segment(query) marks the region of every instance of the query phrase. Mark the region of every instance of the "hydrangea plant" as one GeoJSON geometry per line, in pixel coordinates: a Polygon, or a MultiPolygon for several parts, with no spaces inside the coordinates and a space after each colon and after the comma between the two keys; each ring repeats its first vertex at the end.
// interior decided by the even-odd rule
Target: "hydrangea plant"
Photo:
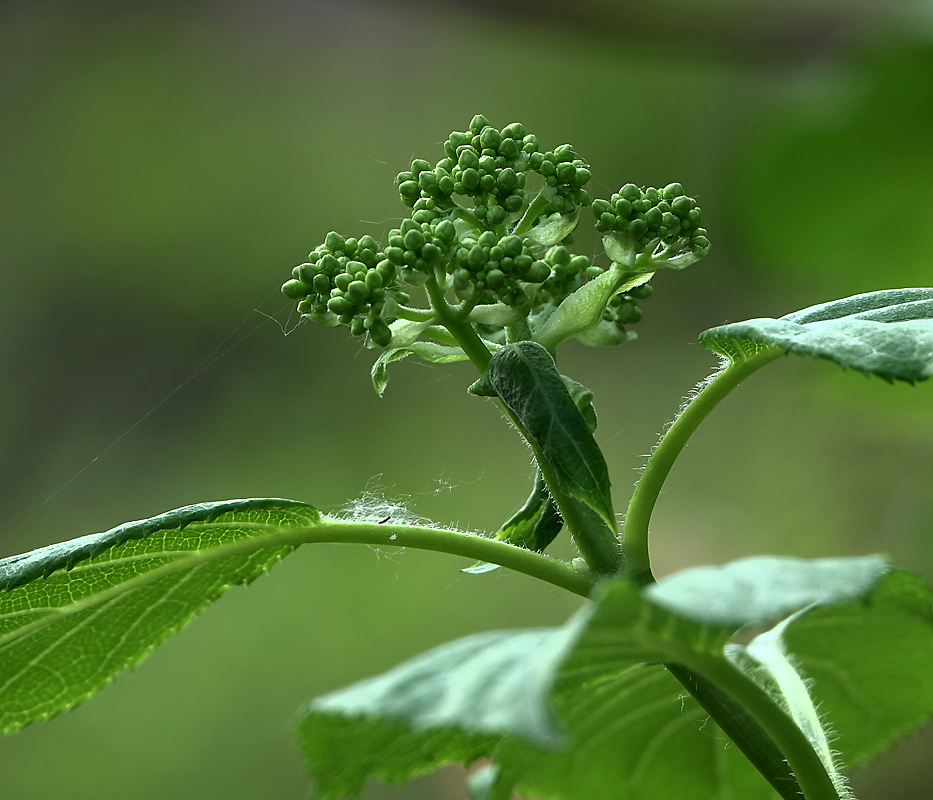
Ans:
{"type": "Polygon", "coordinates": [[[651,569],[648,534],[652,510],[680,451],[706,416],[753,372],[789,353],[815,356],[891,382],[921,382],[933,375],[933,288],[891,289],[833,301],[774,319],[759,319],[708,329],[699,340],[722,359],[718,370],[691,395],[662,436],[630,498],[619,529],[591,391],[557,369],[555,350],[572,338],[594,347],[630,343],[657,271],[686,269],[707,255],[710,246],[699,206],[678,182],[659,188],[624,185],[607,200],[590,197],[590,167],[568,143],[548,150],[518,122],[499,129],[477,115],[465,131],[451,133],[436,164],[417,158],[397,178],[398,195],[411,214],[381,242],[329,232],[281,288],[305,319],[325,327],[344,326],[378,352],[372,371],[374,388],[384,393],[390,364],[411,355],[431,363],[471,361],[476,370],[466,389],[495,403],[535,456],[536,475],[528,497],[496,532],[468,532],[381,516],[324,514],[305,502],[277,499],[233,500],[192,506],[0,561],[0,730],[9,733],[87,700],[234,585],[252,582],[300,545],[334,542],[433,550],[464,556],[473,581],[497,567],[516,570],[578,595],[582,606],[564,625],[549,629],[493,631],[452,642],[408,661],[389,672],[307,703],[295,723],[298,740],[321,800],[359,796],[370,777],[397,783],[455,761],[473,767],[467,786],[476,800],[505,800],[513,794],[560,800],[851,799],[844,771],[875,756],[933,716],[933,591],[917,576],[876,555],[812,560],[758,555],[720,566],[701,566],[656,580],[651,569]],[[586,219],[602,236],[605,264],[573,251],[573,234],[586,219]],[[580,554],[567,562],[544,552],[565,528],[580,554]]]}

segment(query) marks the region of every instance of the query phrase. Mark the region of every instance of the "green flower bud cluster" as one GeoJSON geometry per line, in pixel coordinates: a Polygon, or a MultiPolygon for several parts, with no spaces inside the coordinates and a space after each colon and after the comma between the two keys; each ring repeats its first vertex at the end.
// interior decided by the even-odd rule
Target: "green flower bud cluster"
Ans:
{"type": "Polygon", "coordinates": [[[554,189],[549,205],[538,214],[569,214],[578,206],[589,205],[591,201],[584,187],[591,177],[586,163],[577,157],[571,145],[565,144],[552,151],[540,152],[537,136],[527,133],[522,123],[511,123],[501,130],[494,128],[484,116],[476,115],[467,131],[451,133],[444,145],[445,156],[432,168],[429,162],[422,159],[412,161],[410,169],[398,175],[396,181],[402,201],[413,209],[443,212],[455,208],[454,194],[473,199],[472,215],[483,225],[500,226],[527,206],[525,187],[527,171],[538,172],[544,179],[544,184],[554,189]]]}
{"type": "Polygon", "coordinates": [[[542,285],[535,306],[544,305],[547,301],[552,300],[557,303],[588,281],[600,275],[605,271],[600,267],[592,264],[586,255],[573,255],[563,244],[550,247],[543,258],[551,273],[549,279],[542,285]]]}
{"type": "Polygon", "coordinates": [[[402,201],[412,207],[417,207],[421,201],[432,200],[436,209],[446,210],[455,207],[451,197],[455,194],[472,198],[474,202],[473,214],[481,223],[495,226],[503,224],[508,216],[521,210],[525,202],[524,186],[529,154],[538,150],[537,138],[527,134],[522,123],[512,123],[501,130],[495,129],[483,115],[476,115],[468,131],[451,133],[444,146],[445,156],[433,167],[423,159],[414,160],[409,171],[398,174],[397,183],[402,201]]]}
{"type": "Polygon", "coordinates": [[[515,235],[497,236],[493,231],[486,231],[475,239],[465,239],[457,249],[450,266],[453,277],[454,292],[462,300],[484,304],[500,302],[513,307],[527,305],[529,300],[521,284],[541,284],[551,276],[552,270],[548,263],[533,256],[528,240],[515,235]]]}
{"type": "Polygon", "coordinates": [[[647,285],[618,292],[662,268],[681,269],[706,255],[709,246],[698,205],[676,183],[659,190],[627,184],[609,200],[592,201],[586,187],[591,177],[589,168],[569,144],[542,151],[537,138],[516,121],[498,130],[483,115],[476,115],[466,131],[453,131],[444,143],[444,157],[434,165],[418,157],[396,179],[399,195],[411,212],[380,246],[371,236],[347,240],[332,231],[281,289],[304,316],[321,325],[348,324],[352,333],[380,346],[405,349],[420,337],[448,348],[464,343],[464,322],[474,325],[480,336],[496,342],[521,335],[558,343],[574,337],[589,344],[616,344],[633,337],[623,329],[640,319],[638,302],[651,292],[647,285]],[[594,283],[605,271],[584,255],[573,255],[568,248],[580,217],[579,208],[591,204],[606,253],[613,263],[610,276],[594,283]],[[423,285],[428,307],[409,307],[407,289],[423,285]],[[573,293],[579,293],[578,300],[558,310],[573,293]]]}
{"type": "Polygon", "coordinates": [[[544,214],[557,213],[563,215],[570,214],[579,206],[588,206],[591,202],[590,196],[584,187],[590,179],[591,175],[587,163],[577,157],[572,145],[564,144],[554,150],[543,153],[531,153],[529,160],[529,168],[543,176],[547,185],[557,190],[544,214]]]}
{"type": "Polygon", "coordinates": [[[635,245],[635,249],[640,252],[650,248],[674,248],[692,253],[695,260],[706,255],[710,245],[706,230],[701,227],[702,213],[695,200],[685,195],[682,184],[672,183],[662,189],[650,188],[642,189],[633,184],[625,184],[618,193],[613,194],[610,201],[600,200],[593,201],[592,208],[596,218],[596,229],[603,233],[620,235],[635,245]]]}
{"type": "MultiPolygon", "coordinates": [[[[456,228],[448,218],[442,218],[435,212],[433,218],[428,221],[420,222],[413,218],[404,220],[399,228],[390,231],[385,257],[391,265],[399,269],[402,280],[411,285],[419,285],[434,273],[434,269],[439,266],[445,267],[448,262],[457,237],[456,228]]],[[[426,215],[422,214],[419,218],[423,219],[426,215]]]]}
{"type": "Polygon", "coordinates": [[[298,311],[321,325],[331,326],[341,324],[349,325],[353,336],[362,336],[368,333],[377,344],[388,343],[391,333],[388,326],[394,319],[383,319],[387,299],[391,297],[398,302],[407,302],[408,296],[400,291],[395,265],[383,255],[376,240],[367,235],[358,240],[354,238],[346,239],[332,230],[325,238],[325,242],[309,254],[309,261],[294,268],[292,272],[293,278],[282,286],[282,292],[290,299],[299,300],[298,311]]]}
{"type": "Polygon", "coordinates": [[[624,331],[624,326],[637,323],[642,315],[642,311],[637,302],[646,298],[652,294],[652,287],[647,283],[626,292],[617,294],[611,300],[604,314],[604,320],[613,323],[620,331],[624,331]]]}

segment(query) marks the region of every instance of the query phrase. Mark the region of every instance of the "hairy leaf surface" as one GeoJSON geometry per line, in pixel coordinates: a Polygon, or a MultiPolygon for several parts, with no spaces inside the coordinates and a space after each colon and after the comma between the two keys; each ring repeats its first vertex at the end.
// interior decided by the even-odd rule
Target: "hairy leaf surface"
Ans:
{"type": "Polygon", "coordinates": [[[0,732],[11,732],[35,720],[47,718],[90,698],[122,670],[133,665],[233,585],[250,583],[293,549],[276,543],[263,548],[260,541],[290,527],[308,527],[321,519],[316,509],[296,501],[263,499],[229,501],[191,506],[0,561],[0,694],[0,732]]]}
{"type": "Polygon", "coordinates": [[[700,336],[701,343],[732,360],[769,347],[780,347],[786,352],[829,359],[842,366],[889,380],[903,380],[911,383],[929,378],[933,372],[933,288],[916,288],[873,292],[815,306],[775,319],[756,319],[709,329],[700,336]]]}

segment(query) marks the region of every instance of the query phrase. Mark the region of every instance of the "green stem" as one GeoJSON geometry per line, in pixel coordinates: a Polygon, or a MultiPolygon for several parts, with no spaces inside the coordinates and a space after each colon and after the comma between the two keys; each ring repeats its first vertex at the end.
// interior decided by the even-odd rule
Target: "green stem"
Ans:
{"type": "Polygon", "coordinates": [[[523,318],[506,326],[506,339],[508,343],[519,341],[526,341],[532,339],[532,332],[526,316],[523,318]]]}
{"type": "Polygon", "coordinates": [[[521,236],[527,232],[554,197],[557,191],[550,187],[544,187],[538,193],[525,212],[512,232],[512,235],[521,236]]]}
{"type": "Polygon", "coordinates": [[[410,321],[419,322],[425,322],[435,318],[436,312],[432,309],[427,309],[411,307],[398,304],[394,312],[396,317],[410,321]]]}
{"type": "Polygon", "coordinates": [[[682,662],[705,678],[739,704],[770,737],[782,753],[801,791],[805,800],[839,800],[839,795],[819,756],[803,732],[792,719],[773,699],[767,692],[732,664],[721,657],[693,652],[685,655],[682,662]]]}
{"type": "Polygon", "coordinates": [[[712,719],[770,784],[784,800],[801,800],[798,784],[783,754],[768,734],[739,702],[698,673],[682,664],[668,662],[663,665],[693,697],[712,719]]]}
{"type": "Polygon", "coordinates": [[[448,330],[481,374],[485,371],[492,357],[491,353],[469,322],[459,318],[457,312],[448,304],[440,287],[435,279],[431,277],[426,281],[425,285],[429,298],[440,323],[448,330]]]}
{"type": "MultiPolygon", "coordinates": [[[[541,580],[583,597],[588,597],[594,585],[592,578],[576,570],[564,561],[502,541],[475,534],[427,526],[342,520],[323,517],[319,523],[303,528],[281,528],[267,536],[251,538],[220,548],[225,556],[235,552],[251,552],[256,549],[284,545],[327,543],[363,544],[381,547],[412,548],[444,553],[495,564],[541,580]]],[[[206,551],[204,557],[211,558],[212,551],[206,551]]],[[[193,527],[199,525],[209,525],[213,523],[194,523],[193,527]]]]}
{"type": "Polygon", "coordinates": [[[485,229],[485,227],[472,212],[472,211],[459,203],[455,202],[454,204],[456,208],[457,215],[477,231],[481,231],[485,229]]]}
{"type": "Polygon", "coordinates": [[[648,528],[651,515],[663,485],[676,459],[697,427],[716,406],[748,376],[784,353],[780,348],[770,348],[745,359],[732,361],[722,370],[714,375],[687,404],[662,437],[648,461],[629,503],[623,524],[622,542],[630,577],[638,583],[644,584],[653,582],[648,551],[648,528]]]}

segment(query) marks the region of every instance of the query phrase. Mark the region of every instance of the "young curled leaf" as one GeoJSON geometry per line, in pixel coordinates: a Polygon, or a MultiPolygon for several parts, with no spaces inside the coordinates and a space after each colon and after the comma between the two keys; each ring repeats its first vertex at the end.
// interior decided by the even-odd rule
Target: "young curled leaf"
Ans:
{"type": "MultiPolygon", "coordinates": [[[[563,525],[563,521],[556,505],[547,490],[546,482],[538,469],[532,491],[524,505],[504,523],[495,536],[496,540],[504,541],[514,545],[539,552],[543,551],[558,535],[563,525]]],[[[470,574],[483,574],[499,567],[485,562],[480,562],[460,571],[470,574]]]]}
{"type": "Polygon", "coordinates": [[[545,218],[530,229],[525,236],[533,241],[537,245],[544,247],[550,247],[560,243],[575,230],[580,218],[580,208],[570,214],[562,215],[555,214],[545,218]]]}
{"type": "Polygon", "coordinates": [[[553,470],[561,492],[588,506],[611,528],[614,524],[608,469],[604,458],[594,439],[589,423],[568,389],[567,383],[557,370],[553,359],[544,347],[530,340],[505,345],[495,354],[482,378],[470,387],[470,393],[485,396],[497,396],[518,418],[534,446],[553,470]]]}
{"type": "Polygon", "coordinates": [[[426,341],[415,341],[403,347],[390,347],[383,351],[373,366],[371,376],[374,388],[377,394],[382,398],[389,380],[388,371],[389,364],[403,359],[410,355],[414,355],[429,363],[450,363],[459,361],[468,360],[468,356],[460,348],[426,341]]]}
{"type": "Polygon", "coordinates": [[[614,264],[612,268],[582,286],[563,300],[557,308],[534,330],[533,339],[552,352],[562,343],[596,328],[604,319],[607,307],[615,295],[646,284],[653,276],[654,272],[634,274],[626,271],[619,265],[614,264]]]}

